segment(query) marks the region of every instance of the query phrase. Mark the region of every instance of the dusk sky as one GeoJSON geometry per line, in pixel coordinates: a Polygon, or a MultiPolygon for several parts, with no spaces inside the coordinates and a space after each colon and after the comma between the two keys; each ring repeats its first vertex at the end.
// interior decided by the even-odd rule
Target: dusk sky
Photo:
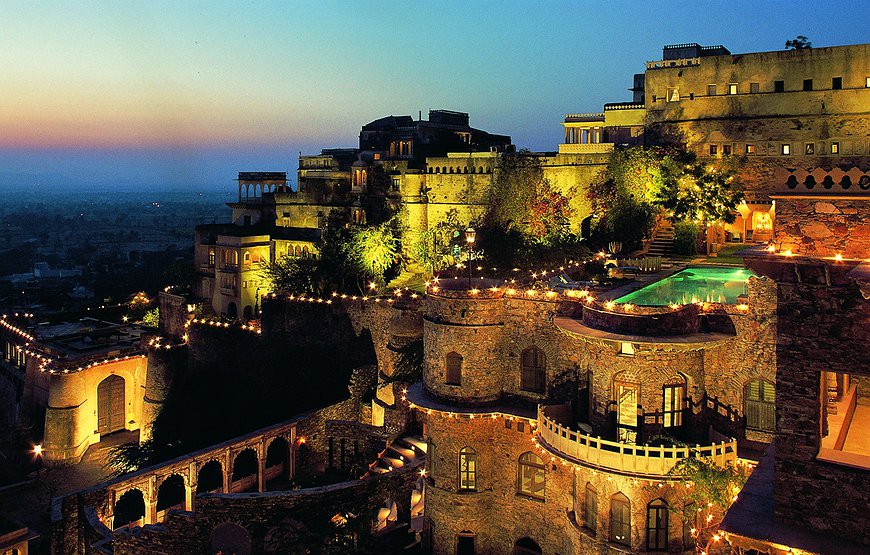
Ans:
{"type": "Polygon", "coordinates": [[[870,2],[766,2],[762,1],[698,2],[405,2],[4,2],[0,23],[0,189],[35,187],[231,190],[237,171],[288,171],[295,179],[298,151],[312,155],[321,148],[355,146],[361,125],[384,115],[412,115],[440,108],[470,112],[472,126],[512,136],[516,145],[534,150],[555,150],[562,137],[560,122],[566,112],[600,111],[603,103],[630,100],[631,74],[643,72],[645,61],[661,58],[661,45],[685,42],[724,45],[734,53],[783,49],[785,40],[806,34],[816,47],[867,42],[870,2]]]}

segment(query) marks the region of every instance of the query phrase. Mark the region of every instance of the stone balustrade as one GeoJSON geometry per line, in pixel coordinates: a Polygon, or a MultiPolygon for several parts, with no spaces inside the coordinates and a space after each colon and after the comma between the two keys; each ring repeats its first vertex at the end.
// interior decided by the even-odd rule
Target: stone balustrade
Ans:
{"type": "Polygon", "coordinates": [[[630,473],[635,476],[654,477],[665,477],[680,460],[691,457],[704,457],[712,459],[718,466],[734,465],[737,461],[737,443],[735,439],[703,446],[659,447],[621,443],[605,440],[571,429],[557,421],[557,417],[563,416],[567,407],[563,405],[548,406],[538,405],[538,431],[540,445],[554,455],[574,463],[609,471],[630,473]]]}
{"type": "Polygon", "coordinates": [[[559,154],[603,154],[610,153],[614,148],[614,143],[563,143],[559,145],[559,154]]]}

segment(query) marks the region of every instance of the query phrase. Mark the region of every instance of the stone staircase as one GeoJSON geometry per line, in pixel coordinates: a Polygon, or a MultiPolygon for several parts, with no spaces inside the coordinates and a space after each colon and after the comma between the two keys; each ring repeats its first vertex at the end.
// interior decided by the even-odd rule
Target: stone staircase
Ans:
{"type": "Polygon", "coordinates": [[[652,257],[661,257],[666,259],[671,257],[674,251],[674,242],[675,236],[673,223],[663,219],[656,229],[648,250],[645,256],[652,257]]]}
{"type": "Polygon", "coordinates": [[[419,437],[411,435],[406,435],[391,441],[383,451],[379,454],[378,459],[369,466],[369,473],[386,473],[411,463],[420,459],[424,459],[427,451],[427,444],[419,437]]]}

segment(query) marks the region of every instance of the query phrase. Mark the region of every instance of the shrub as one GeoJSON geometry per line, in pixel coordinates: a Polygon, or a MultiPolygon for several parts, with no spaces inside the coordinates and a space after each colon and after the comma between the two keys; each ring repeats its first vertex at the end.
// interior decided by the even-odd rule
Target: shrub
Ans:
{"type": "Polygon", "coordinates": [[[699,226],[695,222],[687,221],[678,222],[674,225],[675,241],[675,253],[679,255],[684,255],[689,256],[698,254],[697,245],[697,240],[700,230],[699,226]]]}

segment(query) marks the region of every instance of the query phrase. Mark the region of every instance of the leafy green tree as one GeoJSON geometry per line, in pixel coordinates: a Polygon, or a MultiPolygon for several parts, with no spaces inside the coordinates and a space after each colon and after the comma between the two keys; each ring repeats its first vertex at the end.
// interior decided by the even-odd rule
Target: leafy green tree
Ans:
{"type": "Polygon", "coordinates": [[[544,179],[539,187],[539,193],[530,205],[530,214],[528,226],[528,232],[535,240],[549,243],[554,242],[568,233],[570,228],[570,219],[572,212],[569,203],[569,199],[560,193],[553,190],[548,181],[544,179]]]}
{"type": "Polygon", "coordinates": [[[721,536],[717,532],[726,511],[736,499],[748,477],[743,468],[732,465],[721,467],[708,457],[687,457],[679,461],[668,474],[682,480],[690,486],[684,489],[683,498],[684,502],[682,507],[672,506],[671,510],[681,512],[687,504],[693,505],[698,512],[690,522],[694,523],[692,534],[696,541],[696,552],[709,554],[714,544],[721,541],[721,536]]]}
{"type": "Polygon", "coordinates": [[[330,228],[318,245],[318,258],[301,258],[290,256],[283,257],[265,267],[265,275],[272,291],[284,290],[289,292],[322,295],[329,292],[347,290],[352,284],[356,285],[356,269],[349,257],[348,244],[352,234],[342,227],[330,228]]]}
{"type": "Polygon", "coordinates": [[[675,221],[694,221],[708,225],[719,222],[732,223],[736,216],[736,208],[743,199],[743,191],[735,187],[735,173],[734,164],[726,162],[712,164],[696,163],[689,166],[685,172],[673,179],[668,181],[654,194],[654,203],[670,212],[675,221]]]}
{"type": "Polygon", "coordinates": [[[515,153],[506,153],[501,156],[495,169],[492,184],[489,191],[487,209],[483,219],[485,225],[500,226],[506,229],[518,228],[524,232],[531,215],[531,207],[544,183],[542,164],[539,158],[529,155],[528,150],[515,153]]]}
{"type": "Polygon", "coordinates": [[[451,265],[455,262],[453,254],[453,245],[458,243],[462,230],[465,226],[460,224],[457,210],[451,209],[446,215],[444,219],[431,228],[419,233],[411,248],[411,255],[415,261],[422,265],[429,274],[433,274],[451,265]]]}
{"type": "Polygon", "coordinates": [[[394,218],[381,224],[358,227],[352,230],[348,250],[349,258],[362,274],[376,281],[382,280],[386,271],[394,266],[399,260],[399,239],[396,219],[394,218]]]}
{"type": "Polygon", "coordinates": [[[156,328],[159,324],[159,307],[150,310],[145,313],[142,319],[142,324],[147,326],[156,328]]]}

